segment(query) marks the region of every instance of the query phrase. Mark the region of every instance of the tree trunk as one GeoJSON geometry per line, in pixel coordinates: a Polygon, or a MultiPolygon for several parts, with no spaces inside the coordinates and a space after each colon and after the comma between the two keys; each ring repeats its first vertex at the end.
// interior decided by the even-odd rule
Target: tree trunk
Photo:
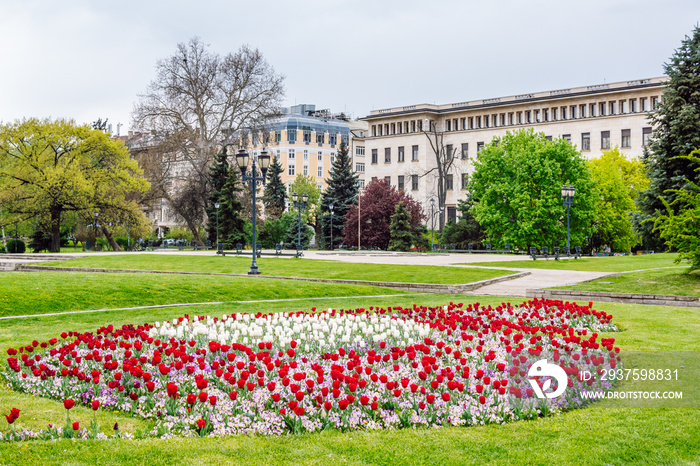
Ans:
{"type": "Polygon", "coordinates": [[[123,250],[116,242],[113,237],[113,236],[112,232],[108,230],[105,226],[101,226],[101,229],[105,237],[114,251],[123,251],[123,250]]]}
{"type": "Polygon", "coordinates": [[[61,215],[62,209],[57,206],[52,206],[50,210],[51,224],[51,239],[50,252],[55,253],[60,252],[60,231],[61,215]]]}
{"type": "Polygon", "coordinates": [[[181,215],[187,224],[188,228],[189,228],[193,235],[193,239],[196,241],[199,246],[204,246],[204,244],[200,237],[199,238],[199,233],[195,223],[193,222],[191,218],[185,216],[181,215]]]}

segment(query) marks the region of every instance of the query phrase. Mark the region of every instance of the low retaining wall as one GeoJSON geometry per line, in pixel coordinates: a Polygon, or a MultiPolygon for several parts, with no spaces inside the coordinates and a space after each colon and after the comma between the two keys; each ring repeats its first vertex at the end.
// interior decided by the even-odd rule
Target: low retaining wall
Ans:
{"type": "Polygon", "coordinates": [[[391,288],[414,292],[431,293],[459,294],[477,289],[484,286],[525,276],[531,272],[522,272],[466,284],[455,284],[451,285],[441,284],[410,283],[394,282],[381,282],[358,280],[330,279],[274,276],[203,272],[187,272],[113,269],[60,267],[29,265],[18,265],[17,271],[30,272],[39,271],[74,272],[103,273],[143,273],[199,275],[227,276],[306,281],[314,282],[350,284],[375,286],[391,288]]]}
{"type": "Polygon", "coordinates": [[[583,291],[563,290],[537,289],[528,289],[526,292],[526,297],[531,298],[537,298],[563,300],[578,301],[587,301],[614,302],[632,304],[655,305],[686,307],[700,307],[700,298],[685,296],[624,293],[583,291]]]}

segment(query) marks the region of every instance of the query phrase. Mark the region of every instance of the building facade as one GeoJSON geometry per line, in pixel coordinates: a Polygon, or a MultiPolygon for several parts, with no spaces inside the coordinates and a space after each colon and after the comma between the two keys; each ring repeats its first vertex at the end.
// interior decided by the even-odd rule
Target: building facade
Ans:
{"type": "Polygon", "coordinates": [[[530,127],[549,138],[563,138],[576,145],[586,158],[598,158],[603,152],[616,146],[628,157],[640,157],[652,133],[651,125],[647,119],[648,113],[659,104],[667,77],[654,78],[517,95],[441,105],[421,104],[372,111],[370,115],[361,119],[369,124],[363,138],[356,135],[354,142],[354,167],[360,176],[361,186],[373,179],[386,179],[397,188],[409,191],[416,200],[422,203],[426,212],[430,212],[429,199],[437,199],[437,182],[435,154],[427,136],[434,130],[442,137],[446,151],[455,153],[456,160],[452,171],[445,181],[447,195],[444,207],[446,218],[456,220],[456,207],[459,199],[465,198],[468,176],[474,169],[473,163],[483,146],[511,131],[530,127]]]}

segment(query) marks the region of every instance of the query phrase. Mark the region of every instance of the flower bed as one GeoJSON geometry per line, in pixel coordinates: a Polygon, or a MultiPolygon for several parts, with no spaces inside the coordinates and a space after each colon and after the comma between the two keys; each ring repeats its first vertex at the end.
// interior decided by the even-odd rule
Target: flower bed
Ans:
{"type": "MultiPolygon", "coordinates": [[[[171,322],[116,328],[107,325],[92,333],[65,332],[58,338],[9,349],[4,375],[14,390],[104,409],[130,412],[135,416],[155,420],[155,429],[139,435],[158,436],[217,436],[246,433],[267,435],[331,429],[392,429],[406,427],[500,423],[539,416],[586,404],[577,394],[582,388],[604,390],[611,387],[595,377],[583,381],[581,371],[600,372],[619,363],[613,339],[598,340],[598,331],[616,331],[609,315],[586,306],[558,301],[532,300],[515,307],[508,302],[496,307],[450,303],[444,307],[338,310],[269,314],[236,314],[220,318],[183,316],[171,322]],[[531,364],[544,358],[557,363],[569,375],[567,395],[553,399],[537,399],[528,381],[533,378],[544,391],[559,387],[542,377],[527,377],[531,364]]],[[[91,429],[74,429],[77,437],[100,437],[94,424],[91,429]]],[[[65,427],[48,436],[67,436],[68,421],[65,427]]],[[[21,435],[45,437],[46,433],[25,433],[21,435]]]]}

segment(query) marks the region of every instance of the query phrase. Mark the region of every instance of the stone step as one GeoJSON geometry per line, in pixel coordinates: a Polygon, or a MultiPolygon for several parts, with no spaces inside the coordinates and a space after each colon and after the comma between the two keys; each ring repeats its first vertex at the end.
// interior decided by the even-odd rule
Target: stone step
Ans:
{"type": "Polygon", "coordinates": [[[7,254],[0,254],[0,261],[6,260],[35,261],[55,261],[66,260],[74,257],[61,255],[43,254],[35,254],[31,253],[19,254],[7,254]]]}

